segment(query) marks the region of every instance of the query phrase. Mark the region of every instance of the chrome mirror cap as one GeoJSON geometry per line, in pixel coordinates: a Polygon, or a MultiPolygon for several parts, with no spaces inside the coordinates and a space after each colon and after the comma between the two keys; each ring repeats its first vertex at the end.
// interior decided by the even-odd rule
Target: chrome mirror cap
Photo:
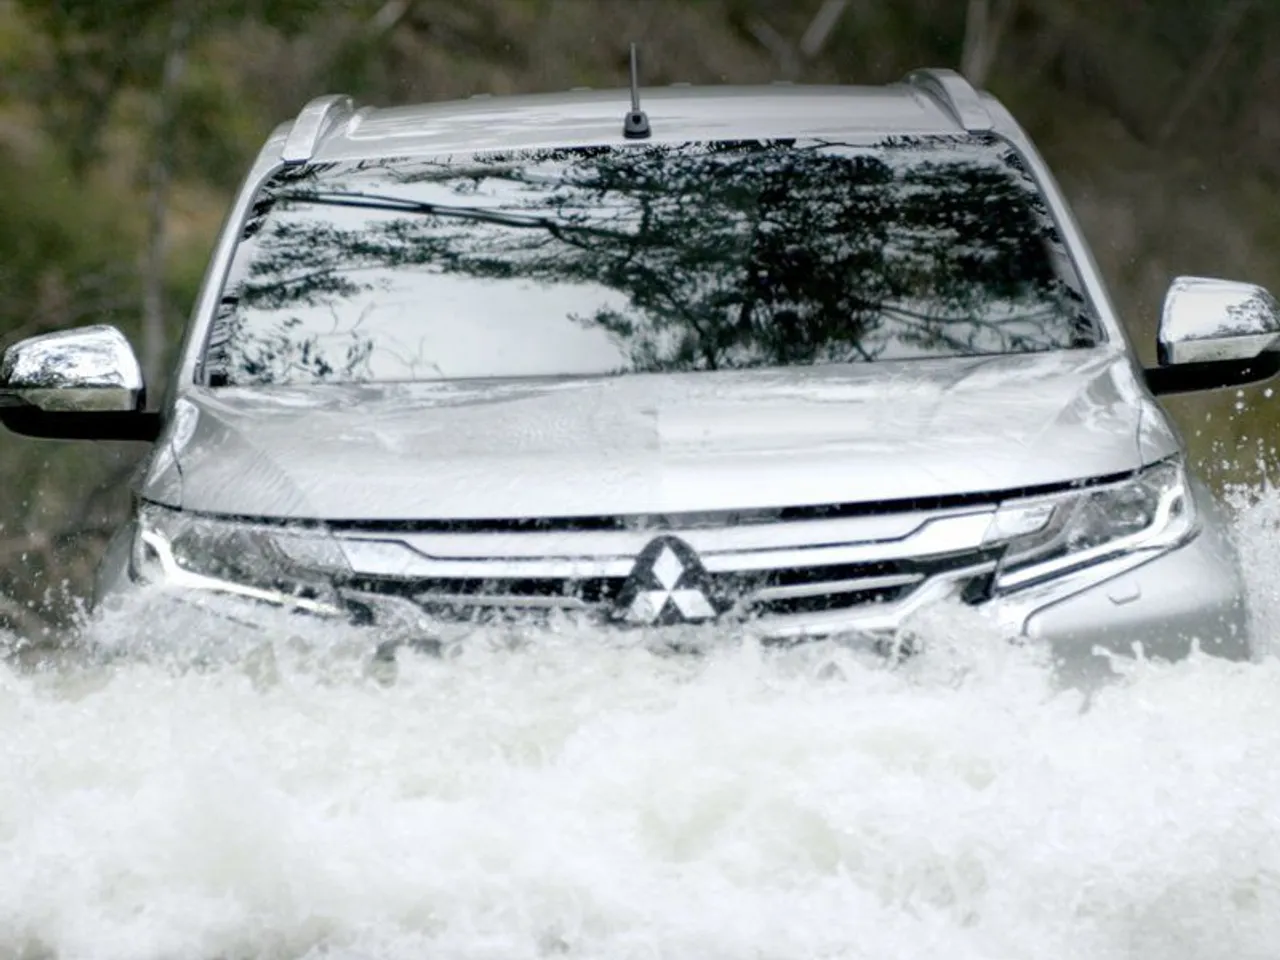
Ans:
{"type": "Polygon", "coordinates": [[[27,405],[44,411],[91,412],[129,412],[141,409],[145,398],[141,368],[129,342],[120,331],[111,326],[98,325],[28,338],[11,345],[0,360],[0,405],[27,405]]]}
{"type": "Polygon", "coordinates": [[[1265,288],[1252,284],[1210,278],[1178,277],[1172,284],[1165,298],[1158,336],[1159,363],[1166,365],[1252,359],[1276,345],[1280,340],[1280,308],[1275,299],[1265,288]]]}

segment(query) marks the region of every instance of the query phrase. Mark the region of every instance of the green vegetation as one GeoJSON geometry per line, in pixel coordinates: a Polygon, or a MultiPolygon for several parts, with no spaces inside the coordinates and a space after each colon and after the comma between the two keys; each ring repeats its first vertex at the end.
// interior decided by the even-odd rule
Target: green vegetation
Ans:
{"type": "MultiPolygon", "coordinates": [[[[236,183],[265,134],[315,94],[343,90],[377,104],[494,93],[624,84],[628,41],[641,42],[644,82],[885,82],[924,64],[957,67],[1001,96],[1040,144],[1071,197],[1144,359],[1154,359],[1154,325],[1168,281],[1182,272],[1257,281],[1280,291],[1280,128],[1273,119],[1280,60],[1270,55],[1280,37],[1280,5],[1262,0],[892,0],[364,0],[0,0],[0,346],[32,333],[92,322],[114,322],[131,335],[149,371],[162,373],[201,277],[211,241],[236,183]]],[[[66,596],[82,592],[105,535],[127,504],[123,480],[144,451],[126,444],[60,444],[0,436],[0,622],[30,632],[66,616],[66,596]]],[[[1279,434],[1268,388],[1170,400],[1198,459],[1217,483],[1260,480],[1270,468],[1279,434]]]]}

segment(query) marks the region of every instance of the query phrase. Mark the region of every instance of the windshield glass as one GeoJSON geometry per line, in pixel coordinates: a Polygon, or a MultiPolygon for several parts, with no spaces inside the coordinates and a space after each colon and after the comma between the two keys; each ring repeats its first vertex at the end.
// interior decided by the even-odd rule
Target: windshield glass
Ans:
{"type": "Polygon", "coordinates": [[[927,137],[860,145],[791,140],[555,149],[313,165],[284,170],[263,188],[239,244],[204,359],[204,378],[212,386],[594,375],[829,364],[1055,350],[1092,346],[1102,337],[1041,194],[1013,151],[996,139],[927,137]]]}

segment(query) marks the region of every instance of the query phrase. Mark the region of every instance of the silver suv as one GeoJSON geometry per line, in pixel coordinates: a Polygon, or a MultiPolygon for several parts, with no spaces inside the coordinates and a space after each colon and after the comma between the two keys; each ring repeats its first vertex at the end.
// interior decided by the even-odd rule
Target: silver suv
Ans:
{"type": "Polygon", "coordinates": [[[1071,212],[1029,139],[998,101],[947,70],[924,70],[886,87],[677,88],[496,98],[388,109],[355,108],[348,97],[319,98],[269,137],[231,209],[190,321],[168,395],[158,410],[145,410],[139,365],[121,333],[98,325],[14,343],[0,368],[0,419],[26,436],[154,440],[154,451],[136,485],[136,511],[103,560],[99,599],[146,587],[186,603],[262,604],[397,629],[422,638],[463,635],[480,623],[549,623],[564,618],[669,634],[711,620],[779,642],[819,637],[900,650],[917,613],[945,602],[973,607],[1009,636],[1046,642],[1059,658],[1080,663],[1100,648],[1176,658],[1193,645],[1235,659],[1250,655],[1242,581],[1223,515],[1204,485],[1186,471],[1181,440],[1154,395],[1259,381],[1280,367],[1280,312],[1267,291],[1248,284],[1184,277],[1171,286],[1160,323],[1158,368],[1139,366],[1071,212]]]}

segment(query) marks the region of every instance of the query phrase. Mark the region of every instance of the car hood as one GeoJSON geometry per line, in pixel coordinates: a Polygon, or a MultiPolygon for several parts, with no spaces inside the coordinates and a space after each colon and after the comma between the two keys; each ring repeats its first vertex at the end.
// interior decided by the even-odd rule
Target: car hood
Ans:
{"type": "Polygon", "coordinates": [[[618,376],[606,378],[300,387],[194,389],[180,398],[141,492],[145,498],[203,512],[248,516],[356,520],[551,517],[683,512],[895,500],[1011,490],[1121,473],[1177,448],[1168,430],[1143,433],[1143,416],[1165,420],[1137,384],[1129,358],[1115,350],[1083,350],[1050,354],[861,364],[776,370],[618,376]]]}

